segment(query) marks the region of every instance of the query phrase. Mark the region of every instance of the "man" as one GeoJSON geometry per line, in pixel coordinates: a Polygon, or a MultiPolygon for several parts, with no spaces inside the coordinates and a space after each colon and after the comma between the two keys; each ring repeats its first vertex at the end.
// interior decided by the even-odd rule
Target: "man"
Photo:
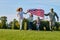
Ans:
{"type": "Polygon", "coordinates": [[[44,14],[45,16],[49,16],[50,20],[49,23],[51,32],[53,29],[54,31],[55,21],[56,23],[55,15],[57,17],[57,21],[59,21],[59,18],[57,14],[55,13],[57,12],[52,11],[55,9],[51,8],[50,12],[48,14],[44,14]]]}

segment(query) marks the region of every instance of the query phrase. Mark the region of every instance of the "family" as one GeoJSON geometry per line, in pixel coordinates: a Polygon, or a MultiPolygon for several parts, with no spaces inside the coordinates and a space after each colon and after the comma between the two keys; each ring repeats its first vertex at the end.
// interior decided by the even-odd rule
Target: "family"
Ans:
{"type": "MultiPolygon", "coordinates": [[[[59,18],[57,14],[55,13],[57,12],[52,11],[55,9],[51,8],[49,13],[48,14],[44,14],[45,16],[49,16],[50,20],[49,22],[49,26],[51,31],[54,30],[55,22],[56,22],[55,15],[57,17],[57,21],[59,21],[59,18]]],[[[23,12],[23,7],[22,9],[21,7],[17,9],[17,13],[18,11],[17,15],[19,18],[20,26],[20,30],[22,30],[22,24],[23,18],[24,20],[23,14],[27,14],[29,12],[24,13],[26,12],[23,12]]],[[[28,19],[29,23],[27,24],[29,24],[28,29],[31,30],[32,29],[33,21],[33,14],[30,14],[28,19]]],[[[39,30],[39,27],[41,23],[40,22],[40,18],[38,16],[35,23],[36,23],[36,30],[39,30]]]]}

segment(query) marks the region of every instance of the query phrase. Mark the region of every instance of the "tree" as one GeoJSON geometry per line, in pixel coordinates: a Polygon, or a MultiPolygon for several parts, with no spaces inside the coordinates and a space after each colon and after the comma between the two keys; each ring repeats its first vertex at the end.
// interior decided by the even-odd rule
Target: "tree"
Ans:
{"type": "Polygon", "coordinates": [[[14,29],[19,29],[20,25],[18,21],[15,19],[13,21],[14,29]]]}
{"type": "Polygon", "coordinates": [[[9,30],[10,29],[13,29],[12,24],[13,24],[12,20],[8,25],[9,30]]]}
{"type": "Polygon", "coordinates": [[[2,28],[2,23],[0,23],[0,28],[2,28]]]}
{"type": "Polygon", "coordinates": [[[6,16],[2,16],[1,18],[2,28],[7,28],[6,21],[7,23],[7,17],[6,16]]]}
{"type": "Polygon", "coordinates": [[[10,22],[9,25],[11,29],[19,29],[20,25],[18,21],[16,19],[12,19],[14,20],[10,22]]]}

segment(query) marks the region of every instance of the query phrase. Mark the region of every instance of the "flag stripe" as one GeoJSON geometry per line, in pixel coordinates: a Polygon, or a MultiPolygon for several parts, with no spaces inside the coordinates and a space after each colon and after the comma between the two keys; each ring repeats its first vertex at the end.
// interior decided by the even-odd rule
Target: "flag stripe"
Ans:
{"type": "Polygon", "coordinates": [[[44,10],[40,9],[29,9],[28,12],[34,15],[40,16],[40,17],[44,18],[44,10]]]}

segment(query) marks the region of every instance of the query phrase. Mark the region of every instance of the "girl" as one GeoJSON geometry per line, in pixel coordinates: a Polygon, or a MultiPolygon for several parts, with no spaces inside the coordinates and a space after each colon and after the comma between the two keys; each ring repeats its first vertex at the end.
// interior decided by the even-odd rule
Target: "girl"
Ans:
{"type": "Polygon", "coordinates": [[[18,8],[17,11],[18,12],[17,16],[19,17],[20,25],[20,30],[22,30],[22,23],[24,16],[23,18],[23,14],[27,14],[23,12],[23,8],[18,8]]]}
{"type": "Polygon", "coordinates": [[[36,30],[39,30],[40,22],[40,18],[38,17],[36,21],[36,30]]]}

